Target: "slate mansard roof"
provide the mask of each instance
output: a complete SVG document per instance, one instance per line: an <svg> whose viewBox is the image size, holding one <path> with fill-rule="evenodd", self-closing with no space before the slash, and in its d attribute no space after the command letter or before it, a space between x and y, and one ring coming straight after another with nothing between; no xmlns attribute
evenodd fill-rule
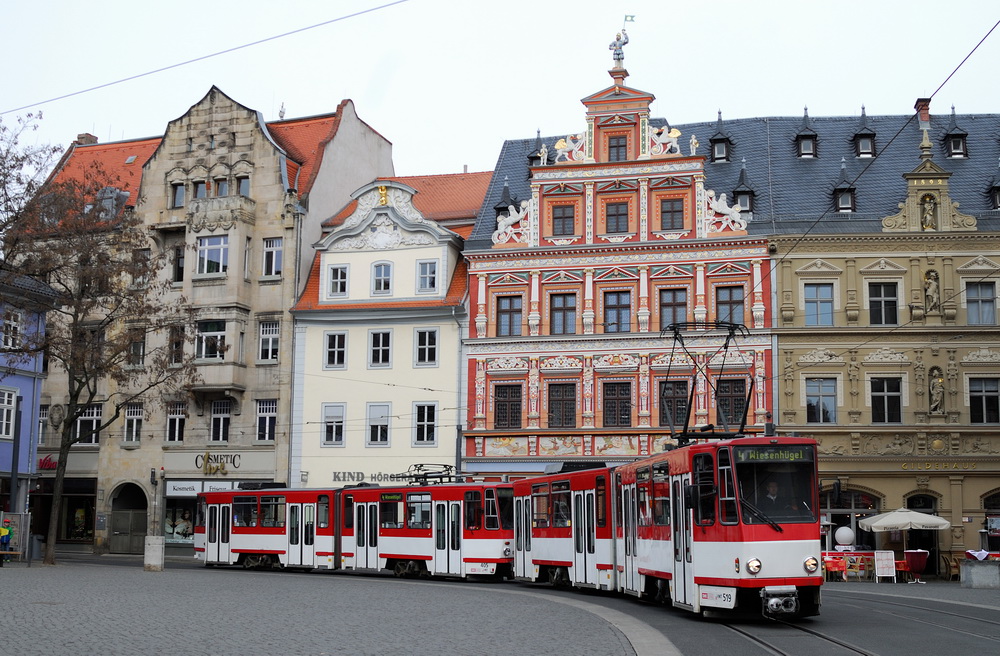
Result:
<svg viewBox="0 0 1000 656"><path fill-rule="evenodd" d="M701 142L696 154L705 156L705 187L732 198L745 160L747 182L754 192L754 209L747 231L752 235L790 234L812 231L815 220L824 215L821 233L881 232L881 219L899 212L898 203L906 199L906 181L901 176L918 166L922 133L916 116L866 116L863 124L860 116L808 117L817 139L817 158L798 158L795 140L803 125L803 117L759 117L721 121L722 131L731 138L730 161L711 163L710 140L719 131L720 121L672 125L683 133L679 140L684 156L688 155L691 134ZM958 211L978 217L980 230L1000 230L1000 211L993 209L988 193L995 179L1000 180L1000 114L932 115L929 134L934 145L933 160L952 175L949 182L951 199L960 202ZM505 179L509 185L510 195L519 201L531 198L528 157L538 149L536 137L505 141L472 235L467 243L467 251L491 247L491 236L496 227L495 207L502 198ZM855 181L856 213L833 212L833 190L841 176L842 157L848 180ZM944 138L954 124L967 132L967 158L949 157ZM870 136L873 131L877 158L856 156L854 137L860 133ZM555 141L575 132L570 129L566 133L542 138L551 154ZM664 119L651 118L650 125L659 128L667 123Z"/></svg>

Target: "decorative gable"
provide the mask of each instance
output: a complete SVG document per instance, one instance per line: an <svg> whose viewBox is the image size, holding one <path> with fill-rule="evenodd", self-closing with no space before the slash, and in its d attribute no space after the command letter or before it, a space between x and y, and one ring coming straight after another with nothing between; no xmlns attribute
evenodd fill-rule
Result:
<svg viewBox="0 0 1000 656"><path fill-rule="evenodd" d="M844 272L842 269L822 259L816 259L796 270L796 274L801 275L838 275Z"/></svg>
<svg viewBox="0 0 1000 656"><path fill-rule="evenodd" d="M906 273L907 269L893 261L883 258L860 269L859 273L862 275L902 275Z"/></svg>

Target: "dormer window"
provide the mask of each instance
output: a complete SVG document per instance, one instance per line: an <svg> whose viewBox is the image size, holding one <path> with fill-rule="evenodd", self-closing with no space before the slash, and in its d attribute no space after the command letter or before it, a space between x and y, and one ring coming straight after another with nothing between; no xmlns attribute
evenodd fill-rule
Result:
<svg viewBox="0 0 1000 656"><path fill-rule="evenodd" d="M753 199L754 195L752 191L738 191L734 193L734 199L736 204L740 206L741 212L753 212Z"/></svg>
<svg viewBox="0 0 1000 656"><path fill-rule="evenodd" d="M966 141L965 135L952 135L947 138L946 144L947 146L948 157L963 158L968 156Z"/></svg>
<svg viewBox="0 0 1000 656"><path fill-rule="evenodd" d="M720 162L729 161L730 157L730 144L728 140L712 141L712 162Z"/></svg>
<svg viewBox="0 0 1000 656"><path fill-rule="evenodd" d="M802 135L797 138L798 157L803 158L815 158L817 155L817 141L815 135Z"/></svg>
<svg viewBox="0 0 1000 656"><path fill-rule="evenodd" d="M870 158L875 156L874 138L866 135L858 135L855 139L855 144L856 156L860 158Z"/></svg>
<svg viewBox="0 0 1000 656"><path fill-rule="evenodd" d="M995 182L990 191L990 197L993 209L1000 209L1000 182Z"/></svg>
<svg viewBox="0 0 1000 656"><path fill-rule="evenodd" d="M855 190L851 189L841 189L835 191L836 203L836 211L841 213L854 212L856 207L855 200Z"/></svg>

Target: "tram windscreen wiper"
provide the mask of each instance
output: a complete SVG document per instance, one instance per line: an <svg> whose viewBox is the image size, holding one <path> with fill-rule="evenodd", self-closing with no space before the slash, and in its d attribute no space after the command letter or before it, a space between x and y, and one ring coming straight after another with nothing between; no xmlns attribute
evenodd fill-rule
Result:
<svg viewBox="0 0 1000 656"><path fill-rule="evenodd" d="M775 530L779 532L783 532L783 528L776 522L772 519L768 517L765 513L755 506L748 499L742 499L742 503L744 508L757 518L770 526Z"/></svg>

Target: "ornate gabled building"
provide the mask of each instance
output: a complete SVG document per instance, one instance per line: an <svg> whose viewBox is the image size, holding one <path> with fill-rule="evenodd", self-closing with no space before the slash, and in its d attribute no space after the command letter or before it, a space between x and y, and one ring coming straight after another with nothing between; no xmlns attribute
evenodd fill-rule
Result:
<svg viewBox="0 0 1000 656"><path fill-rule="evenodd" d="M648 116L653 95L624 85L628 74L616 57L611 85L583 99L585 124L578 133L563 137L506 141L465 253L470 273L470 330L463 346L467 355L468 411L463 449L463 469L472 475L517 474L632 460L662 450L686 424L707 430L763 432L770 419L772 350L769 265L766 238L749 235L744 214L727 200L728 191L706 184L707 164L695 137ZM724 130L701 136L721 153L730 145Z"/></svg>
<svg viewBox="0 0 1000 656"><path fill-rule="evenodd" d="M487 173L376 179L353 192L351 203L324 224L324 237L314 244L315 254L304 292L292 311L295 327L294 403L291 448L292 486L339 486L359 482L385 483L410 470L443 472L456 465L458 436L464 419L461 352L458 347L467 324L467 265L460 254L491 175Z"/></svg>
<svg viewBox="0 0 1000 656"><path fill-rule="evenodd" d="M200 379L185 398L147 399L117 425L74 447L67 465L66 494L59 539L93 546L98 551L141 552L146 531L164 534L167 544L191 548L191 531L173 531L175 524L189 527L197 492L210 489L287 483L291 401L292 327L288 312L301 290L312 254L300 255L321 233L320 224L340 206L345 195L373 177L392 174L391 144L357 117L352 101L344 100L333 114L266 122L260 113L236 102L215 87L168 127L162 137L101 145L88 135L70 148L54 175L56 179L100 162L106 174L129 182L127 200L149 228L152 248L172 255L172 266L161 273L171 283L168 300L184 298L194 319L194 359ZM67 394L59 376L51 376L44 386L42 416L51 418ZM32 497L39 527L46 523L52 485L42 470L41 490ZM58 452L57 440L45 437L39 451L39 461L49 464ZM98 426L105 409L98 402L87 420ZM174 342L185 349L185 339Z"/></svg>

